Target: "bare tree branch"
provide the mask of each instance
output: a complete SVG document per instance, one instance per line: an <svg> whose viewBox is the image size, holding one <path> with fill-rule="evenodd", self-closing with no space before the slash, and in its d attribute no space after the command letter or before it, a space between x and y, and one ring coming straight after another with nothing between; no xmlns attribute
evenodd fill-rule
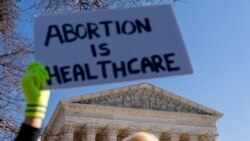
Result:
<svg viewBox="0 0 250 141"><path fill-rule="evenodd" d="M15 136L18 131L20 124L21 124L23 115L19 115L24 112L24 99L20 85L20 79L24 72L26 66L30 61L32 57L33 53L33 45L31 41L20 33L18 31L16 27L17 21L20 23L26 21L21 18L29 15L29 22L32 21L33 12L42 14L47 13L59 13L82 12L90 10L99 10L130 7L135 7L154 4L159 4L169 2L175 2L179 0L177 0L51 0L29 1L22 1L22 3L27 3L28 6L24 8L24 6L20 7L18 5L18 0L0 0L0 134L0 140L12 140ZM181 2L186 0L180 0Z"/></svg>
<svg viewBox="0 0 250 141"><path fill-rule="evenodd" d="M19 127L22 121L23 115L19 114L24 112L24 100L22 92L20 85L20 79L24 72L26 64L28 63L32 54L32 44L29 39L24 37L18 32L16 27L16 23L19 19L19 15L22 14L20 9L17 5L16 0L0 0L0 130L1 134L0 135L0 140L12 140L15 136L19 129Z"/></svg>

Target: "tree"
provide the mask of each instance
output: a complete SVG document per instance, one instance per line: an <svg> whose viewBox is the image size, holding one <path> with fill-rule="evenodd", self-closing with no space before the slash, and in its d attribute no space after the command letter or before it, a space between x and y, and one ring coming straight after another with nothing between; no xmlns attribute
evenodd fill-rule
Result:
<svg viewBox="0 0 250 141"><path fill-rule="evenodd" d="M63 0L65 1L59 0L41 0L41 1L40 5L43 12L46 13L60 13L75 12L91 10L100 10L117 8L132 7L137 7L145 5L159 4L164 3L171 1L172 0Z"/></svg>
<svg viewBox="0 0 250 141"><path fill-rule="evenodd" d="M30 39L29 39L19 32L16 26L18 22L23 22L20 17L22 17L24 13L32 15L30 11L34 10L41 13L64 13L84 11L91 10L99 10L119 8L130 7L136 7L146 5L158 4L163 3L169 2L169 0L43 0L36 2L24 1L31 6L28 11L24 11L18 4L18 0L0 0L0 140L9 140L13 139L18 131L23 118L24 108L24 99L20 85L20 79L22 76L28 63L32 60L33 51L33 45Z"/></svg>
<svg viewBox="0 0 250 141"><path fill-rule="evenodd" d="M32 45L29 40L21 36L21 34L17 32L16 27L16 22L19 18L20 10L17 5L15 1L9 0L0 0L0 134L0 140L8 139L13 138L18 131L21 120L21 116L16 116L20 113L23 113L24 106L23 103L24 99L23 98L22 93L19 82L22 75L24 71L26 63L28 62L29 57L32 53L30 49Z"/></svg>

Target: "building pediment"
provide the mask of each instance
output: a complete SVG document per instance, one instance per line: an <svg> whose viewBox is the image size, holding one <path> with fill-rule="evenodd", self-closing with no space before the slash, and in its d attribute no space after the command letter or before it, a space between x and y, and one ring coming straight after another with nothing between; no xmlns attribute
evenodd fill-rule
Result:
<svg viewBox="0 0 250 141"><path fill-rule="evenodd" d="M161 111L176 112L187 113L207 115L222 116L222 114L216 111L206 107L180 96L178 96L172 93L147 83L140 84L109 90L96 93L87 95L79 96L68 99L63 100L64 103L88 104L93 105L97 105L106 106L131 108L144 109Z"/></svg>

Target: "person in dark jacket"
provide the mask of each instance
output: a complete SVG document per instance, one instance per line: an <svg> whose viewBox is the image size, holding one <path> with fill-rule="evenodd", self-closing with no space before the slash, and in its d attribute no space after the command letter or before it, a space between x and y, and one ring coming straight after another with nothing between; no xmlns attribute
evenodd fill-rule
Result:
<svg viewBox="0 0 250 141"><path fill-rule="evenodd" d="M46 70L43 64L38 62L35 62L28 65L25 76L22 78L21 83L25 97L26 100L26 104L25 119L22 125L18 135L16 139L16 141L38 141L40 136L42 124L42 121L45 116L45 113L47 109L49 97L50 97L50 90L42 90L44 89L49 78L48 72ZM159 141L156 136L150 133L142 132L138 132L124 139L123 141Z"/></svg>
<svg viewBox="0 0 250 141"><path fill-rule="evenodd" d="M16 141L36 141L39 139L41 131L42 123L43 118L45 117L45 113L47 109L49 97L50 97L50 90L42 90L44 89L49 78L48 72L46 70L43 64L38 62L35 62L28 65L25 76L22 78L21 83L22 88L25 96L26 104L25 118L18 135L16 139Z"/></svg>

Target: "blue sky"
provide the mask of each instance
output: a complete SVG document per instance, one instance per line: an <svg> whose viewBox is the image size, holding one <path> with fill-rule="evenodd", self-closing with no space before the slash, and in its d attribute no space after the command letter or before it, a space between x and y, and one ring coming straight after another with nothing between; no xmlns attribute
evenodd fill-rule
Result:
<svg viewBox="0 0 250 141"><path fill-rule="evenodd" d="M219 135L219 141L249 141L250 135L249 133L250 129L250 94L250 64L249 60L250 46L250 0L187 0L187 3L177 2L174 7L179 26L183 35L192 65L195 73L191 75L186 75L156 79L149 79L141 81L134 81L110 84L93 86L79 88L58 90L53 90L52 93L47 114L44 123L46 125L53 112L58 101L65 98L77 95L129 85L143 82L147 82L182 96L223 113L224 115L217 124ZM25 30L30 32L28 34L33 33L32 26L23 25Z"/></svg>

